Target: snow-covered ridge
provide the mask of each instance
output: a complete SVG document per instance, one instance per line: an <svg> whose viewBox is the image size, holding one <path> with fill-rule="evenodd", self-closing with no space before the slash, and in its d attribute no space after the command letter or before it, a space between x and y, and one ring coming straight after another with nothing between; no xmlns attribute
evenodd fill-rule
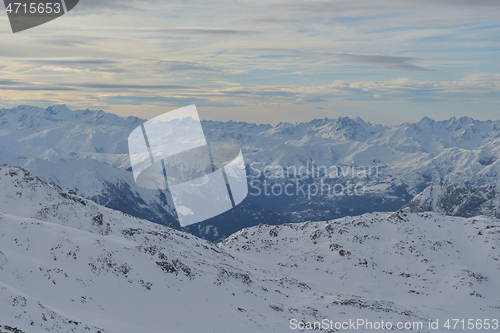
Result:
<svg viewBox="0 0 500 333"><path fill-rule="evenodd" d="M94 159L116 167L125 167L129 166L128 157L127 138L130 132L144 121L136 117L123 118L116 115L101 111L85 110L72 111L64 105L51 106L45 109L36 107L22 105L11 109L0 109L0 136L2 140L0 147L0 157L4 159L19 159L38 158L52 161L69 160Z"/></svg>
<svg viewBox="0 0 500 333"><path fill-rule="evenodd" d="M454 150L447 152L454 155L461 150L478 152L476 163L486 166L496 163L497 144L500 139L500 121L480 121L465 117L439 121L426 118L417 123L406 123L396 126L386 126L367 123L360 118L340 117L336 119L316 119L309 122L289 123L281 123L275 126L238 122L203 121L204 130L210 141L235 141L246 146L248 161L260 161L267 164L282 162L291 155L295 157L307 152L300 148L306 148L309 153L306 157L314 160L319 166L325 159L329 162L371 164L373 159L367 151L373 151L380 163L388 165L404 155L392 156L398 152L411 156L416 153L420 153L424 159L432 159L449 149ZM2 158L11 158L36 157L54 160L58 157L65 160L88 158L99 160L118 168L128 168L126 139L130 131L146 120L135 117L124 118L103 111L83 110L71 111L64 105L51 106L46 109L23 105L10 109L0 109L0 137L9 139L16 147L4 145L2 152ZM274 153L277 151L284 152L286 156ZM322 157L329 147L330 153Z"/></svg>
<svg viewBox="0 0 500 333"><path fill-rule="evenodd" d="M417 123L405 123L398 126L373 125L357 118L340 117L336 119L318 119L294 124L281 123L276 126L251 124L243 122L233 122L203 121L203 127L209 141L233 141L243 146L247 163L257 161L267 165L304 165L306 161L314 161L318 166L345 165L378 165L384 169L384 182L391 178L398 178L415 194L424 177L429 181L440 180L444 181L458 177L466 178L474 182L487 183L489 178L498 178L500 163L497 158L500 148L500 121L480 121L465 117L439 121L426 118ZM116 115L100 111L83 110L71 111L64 104L44 108L21 106L10 109L0 109L0 158L5 160L38 158L52 161L94 159L116 168L129 169L127 138L131 130L145 121L136 117L122 118Z"/></svg>
<svg viewBox="0 0 500 333"><path fill-rule="evenodd" d="M412 212L421 212L430 211L453 216L471 217L481 215L492 216L500 219L500 182L495 182L480 186L468 186L464 183L448 182L430 186L413 198L406 206L410 208Z"/></svg>
<svg viewBox="0 0 500 333"><path fill-rule="evenodd" d="M221 308L211 306L216 296L231 299L247 298L245 290L252 282L248 267L239 260L212 244L189 234L143 220L103 207L56 186L45 184L22 168L0 166L0 281L0 325L15 327L25 332L162 332L167 327L172 327L171 332L198 332L206 325L221 329L235 318L244 321L260 313L246 314L220 300ZM258 297L249 297L259 302L266 302ZM197 320L189 319L195 312Z"/></svg>
<svg viewBox="0 0 500 333"><path fill-rule="evenodd" d="M500 121L480 121L465 117L458 119L452 118L445 121L436 121L426 118L417 123L407 123L396 126L385 126L369 124L360 119L353 120L346 117L335 119L314 120L310 122L293 124L285 123L273 127L255 130L242 124L234 125L226 123L209 122L204 124L209 136L216 140L230 137L234 126L237 133L232 138L245 148L247 161L259 161L266 165L304 165L306 161L314 161L317 166L345 165L378 166L384 171L377 183L387 183L391 179L398 179L397 183L404 184L413 195L419 192L419 188L423 183L453 179L458 177L478 183L487 183L490 178L498 178L500 167L498 158L500 151Z"/></svg>
<svg viewBox="0 0 500 333"><path fill-rule="evenodd" d="M325 222L312 222L274 226L262 225L240 231L217 246L186 233L155 224L100 206L65 189L44 183L21 168L0 166L0 327L14 327L26 333L57 332L145 333L170 332L287 332L292 318L312 322L326 318L338 321L361 318L377 321L422 321L449 318L497 318L500 308L500 286L497 277L500 270L500 223L497 219L482 217L465 219L429 213L409 214L403 211L392 213L376 213Z"/></svg>
<svg viewBox="0 0 500 333"><path fill-rule="evenodd" d="M249 196L248 200L258 209L267 209L288 221L322 220L374 211L389 211L399 208L427 187L444 182L463 182L477 187L500 180L500 121L480 121L465 117L439 121L426 118L417 123L407 123L396 126L386 126L367 123L359 118L340 117L336 119L319 119L295 124L281 123L275 126L263 124L259 125L242 122L203 121L203 128L209 142L228 141L238 143L242 148L246 164L262 171L266 168L314 166L318 167L371 168L377 171L375 177L358 178L340 177L330 181L348 187L347 182L360 182L365 194L360 197L321 195L310 198L302 196ZM133 117L123 118L102 111L80 110L72 111L63 105L45 108L22 106L10 109L0 109L0 163L22 166L45 181L68 188L103 205L163 224L177 226L168 193L157 191L145 191L137 187L129 170L130 165L126 140L131 131L146 120ZM227 235L237 229L227 229L227 224L234 224L234 220L209 221L192 232L217 242L217 235ZM258 188L263 189L265 183L286 185L289 180L288 179L248 178ZM264 221L255 214L242 214L243 225L255 225ZM215 231L209 237L207 230Z"/></svg>

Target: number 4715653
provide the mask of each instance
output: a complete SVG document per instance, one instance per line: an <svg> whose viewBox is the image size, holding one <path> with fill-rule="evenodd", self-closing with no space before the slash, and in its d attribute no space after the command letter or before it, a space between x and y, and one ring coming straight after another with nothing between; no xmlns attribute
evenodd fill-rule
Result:
<svg viewBox="0 0 500 333"><path fill-rule="evenodd" d="M458 329L479 330L483 330L481 329L487 330L491 329L496 330L499 328L499 319L468 319L466 322L465 319L449 319L444 323L444 328L453 330Z"/></svg>
<svg viewBox="0 0 500 333"><path fill-rule="evenodd" d="M30 13L31 14L42 14L44 13L49 14L53 13L58 14L61 12L61 3L29 3L29 7L27 3L9 3L6 9L7 13L12 14L12 13L17 14L22 14L22 13L26 14Z"/></svg>

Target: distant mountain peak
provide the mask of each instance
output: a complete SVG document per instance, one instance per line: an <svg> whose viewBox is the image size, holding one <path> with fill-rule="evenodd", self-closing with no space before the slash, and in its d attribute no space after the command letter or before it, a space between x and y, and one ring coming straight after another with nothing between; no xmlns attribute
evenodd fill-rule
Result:
<svg viewBox="0 0 500 333"><path fill-rule="evenodd" d="M60 112L64 112L68 113L72 111L64 104L60 104L62 105L55 105L47 107L45 110L46 113L49 113L54 115L60 113Z"/></svg>
<svg viewBox="0 0 500 333"><path fill-rule="evenodd" d="M428 125L435 124L436 122L436 121L426 116L427 117L423 117L418 123L420 125Z"/></svg>

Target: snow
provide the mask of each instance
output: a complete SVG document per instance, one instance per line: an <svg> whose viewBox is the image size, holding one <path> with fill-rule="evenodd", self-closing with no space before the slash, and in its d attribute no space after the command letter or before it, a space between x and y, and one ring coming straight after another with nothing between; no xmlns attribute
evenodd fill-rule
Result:
<svg viewBox="0 0 500 333"><path fill-rule="evenodd" d="M418 212L431 211L453 216L471 217L480 215L500 217L500 182L496 181L486 185L477 186L471 185L468 186L461 182L448 181L440 184L429 186L416 196L406 205L413 212Z"/></svg>
<svg viewBox="0 0 500 333"><path fill-rule="evenodd" d="M230 141L240 144L243 148L247 165L256 160L266 165L299 166L313 160L317 166L346 165L380 166L384 168L384 174L370 185L374 186L392 177L398 178L413 191L420 185L424 174L434 174L437 180L445 181L459 178L483 185L491 178L499 179L500 163L497 158L500 152L500 121L480 121L469 118L451 119L443 121L435 121L426 117L416 124L407 123L396 126L373 125L358 118L339 117L338 119L320 119L295 124L281 123L276 126L251 124L242 122L228 122L202 121L203 129L209 141ZM131 131L146 120L133 117L123 118L101 111L82 110L72 111L62 104L45 109L27 106L21 106L11 109L0 109L0 135L2 139L0 157L5 160L36 158L48 160L53 162L92 159L119 169L126 169L131 166L128 157L127 138Z"/></svg>
<svg viewBox="0 0 500 333"><path fill-rule="evenodd" d="M448 318L498 318L500 299L499 271L500 221L489 217L461 218L429 213L408 214L402 211L391 213L375 213L323 222L309 222L276 226L262 225L239 231L217 246L189 234L133 217L98 205L62 188L44 183L21 168L0 166L0 325L16 327L26 333L55 332L146 332L285 332L290 330L290 319L315 321L327 318L334 320L363 319L393 321L423 321Z"/></svg>
<svg viewBox="0 0 500 333"><path fill-rule="evenodd" d="M247 167L256 161L260 170L270 166L287 168L314 165L318 167L352 167L377 168L377 175L359 180L364 185L366 194L362 205L354 207L350 198L324 195L311 200L299 196L283 197L250 198L253 204L271 208L283 218L299 221L310 219L320 220L345 215L328 213L324 206L332 207L334 211L343 212L352 209L356 214L376 210L390 210L401 206L427 187L444 182L459 182L480 186L500 180L500 121L482 121L466 118L435 121L426 117L417 123L407 123L396 126L386 126L368 123L359 118L340 117L336 119L319 119L294 124L282 123L275 126L235 122L202 121L203 130L209 142L233 142L241 145ZM103 205L122 210L129 206L129 213L160 223L180 228L174 217L172 201L167 193L144 191L136 186L130 168L127 139L130 132L146 121L135 117L122 118L102 111L82 110L73 111L62 105L45 108L21 106L10 109L0 109L0 162L25 168L45 181L70 189ZM293 179L252 179L254 185L263 189L265 180L268 185L285 184ZM344 184L352 177L340 177L332 181Z"/></svg>

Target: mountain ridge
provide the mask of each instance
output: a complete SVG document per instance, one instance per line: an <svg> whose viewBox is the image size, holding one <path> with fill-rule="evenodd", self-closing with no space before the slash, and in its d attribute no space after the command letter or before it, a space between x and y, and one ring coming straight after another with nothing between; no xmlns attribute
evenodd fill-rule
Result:
<svg viewBox="0 0 500 333"><path fill-rule="evenodd" d="M240 226L257 225L265 220L258 212L265 212L267 223L276 224L290 221L323 220L375 211L392 211L407 203L428 186L458 179L479 186L499 180L500 170L500 121L480 121L465 117L439 121L424 118L417 123L406 123L395 126L374 125L357 118L340 117L336 119L319 119L293 124L261 125L230 121L226 122L201 121L208 142L227 141L239 144L243 152L247 170L250 193L237 219L230 216L223 216L207 222L201 227L193 227L189 230L216 243L237 230ZM45 180L76 191L80 194L97 202L165 225L178 226L168 191L147 192L137 187L131 174L127 143L129 133L146 120L135 117L124 118L101 111L82 110L72 111L64 105L41 108L25 106L0 110L0 162L25 167ZM339 186L344 189L358 183L364 194L357 196L341 195L301 193L297 188L321 185L321 180L331 189ZM376 170L373 174L360 177L352 173L330 177L331 173L318 176L319 168L331 170L349 169ZM307 177L294 173L286 177L276 177L279 167L307 170ZM294 195L264 195L264 189L274 187L279 190L292 185ZM70 177L72 167L77 175ZM46 163L45 167L36 166Z"/></svg>
<svg viewBox="0 0 500 333"><path fill-rule="evenodd" d="M494 318L500 309L500 289L498 284L500 233L500 220L484 217L466 219L430 213L410 214L404 211L389 213L373 213L330 221L287 224L276 226L262 225L242 230L216 245L189 234L143 220L100 206L65 189L45 183L20 167L0 166L0 328L15 327L23 332L38 333L49 331L59 333L75 332L114 333L132 332L157 333L168 327L169 332L279 332L290 329L294 318L298 322L316 322L325 319L340 322L361 318L375 322L417 322L425 324L430 320L450 318ZM428 332L425 327L413 331Z"/></svg>
<svg viewBox="0 0 500 333"><path fill-rule="evenodd" d="M464 183L449 182L439 184L430 186L413 198L410 202L405 205L413 212L421 212L430 211L447 215L454 216L470 217L482 215L500 218L500 182L496 182L480 186L468 186Z"/></svg>

